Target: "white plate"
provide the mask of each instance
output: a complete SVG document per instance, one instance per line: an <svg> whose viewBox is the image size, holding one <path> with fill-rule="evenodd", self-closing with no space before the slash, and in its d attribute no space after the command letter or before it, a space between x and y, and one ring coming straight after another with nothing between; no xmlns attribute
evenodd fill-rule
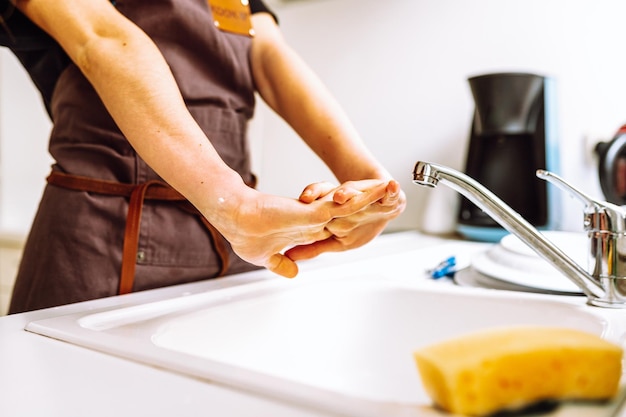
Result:
<svg viewBox="0 0 626 417"><path fill-rule="evenodd" d="M501 290L526 292L556 295L566 295L571 296L584 295L582 292L576 293L569 291L554 291L546 289L540 289L532 287L523 286L495 278L490 277L478 272L474 268L469 267L455 273L454 278L454 282L459 286L483 288Z"/></svg>
<svg viewBox="0 0 626 417"><path fill-rule="evenodd" d="M472 268L483 275L520 286L554 292L578 294L582 291L565 276L526 245L513 235L506 235L500 243L473 258L471 264ZM587 238L585 233L559 232L553 231L542 234L585 269L587 264L586 252Z"/></svg>
<svg viewBox="0 0 626 417"><path fill-rule="evenodd" d="M541 233L543 236L564 252L575 260L579 260L586 261L588 242L587 232L545 231ZM509 252L532 257L539 258L539 256L536 252L514 235L510 234L502 238L499 245Z"/></svg>

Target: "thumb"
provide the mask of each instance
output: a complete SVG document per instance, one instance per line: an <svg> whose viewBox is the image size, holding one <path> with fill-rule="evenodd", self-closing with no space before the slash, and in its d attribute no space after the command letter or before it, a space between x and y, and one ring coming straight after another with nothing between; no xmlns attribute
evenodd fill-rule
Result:
<svg viewBox="0 0 626 417"><path fill-rule="evenodd" d="M279 275L283 276L287 278L291 278L295 277L298 273L298 267L296 263L286 256L278 253L271 256L268 261L266 265L267 269Z"/></svg>

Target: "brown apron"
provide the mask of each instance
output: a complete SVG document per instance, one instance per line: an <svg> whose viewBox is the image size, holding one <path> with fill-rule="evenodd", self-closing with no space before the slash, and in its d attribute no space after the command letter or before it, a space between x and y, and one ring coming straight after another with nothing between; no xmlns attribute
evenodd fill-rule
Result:
<svg viewBox="0 0 626 417"><path fill-rule="evenodd" d="M61 73L50 104L54 122L49 148L55 163L27 241L15 286L10 309L13 313L115 295L121 292L136 291L189 282L250 270L256 268L237 257L228 243L176 192L165 184L158 176L135 152L116 126L92 87L73 64ZM246 140L246 127L254 109L254 88L248 60L250 41L248 37L220 31L215 28L206 0L118 0L115 7L152 37L168 62L190 111L224 161L249 184L253 183Z"/></svg>

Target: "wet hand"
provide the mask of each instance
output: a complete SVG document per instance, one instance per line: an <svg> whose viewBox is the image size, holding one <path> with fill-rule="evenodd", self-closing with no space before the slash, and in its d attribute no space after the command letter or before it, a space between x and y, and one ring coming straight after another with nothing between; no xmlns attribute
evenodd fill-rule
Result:
<svg viewBox="0 0 626 417"><path fill-rule="evenodd" d="M389 185L383 181L373 181L366 186L345 186L337 195L337 202L330 196L303 201L264 194L251 190L253 194L234 210L228 210L222 220L214 224L231 244L234 251L243 259L255 265L263 266L280 275L293 278L298 272L296 261L307 257L298 258L287 255L289 251L282 253L289 248L307 247L322 242L326 242L334 236L333 230L337 233L341 233L343 228L355 221L351 220L344 223L338 221L343 218L359 218L361 213L368 207L388 199ZM315 196L321 197L315 189Z"/></svg>
<svg viewBox="0 0 626 417"><path fill-rule="evenodd" d="M359 247L371 240L382 232L390 220L395 219L406 207L406 198L397 181L392 180L385 183L385 191L383 196L352 215L334 219L327 224L326 229L331 234L328 238L305 245L299 245L287 251L285 255L295 261L313 258L324 252L342 251ZM318 201L332 201L338 204L346 204L364 192L369 192L371 187L380 186L381 180L364 180L347 182L338 187L330 183L317 183L307 186L303 191L299 200L308 204Z"/></svg>

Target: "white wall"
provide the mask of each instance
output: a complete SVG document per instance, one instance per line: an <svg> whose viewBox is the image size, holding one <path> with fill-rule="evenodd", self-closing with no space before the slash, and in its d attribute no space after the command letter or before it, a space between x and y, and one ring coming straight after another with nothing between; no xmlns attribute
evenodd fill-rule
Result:
<svg viewBox="0 0 626 417"><path fill-rule="evenodd" d="M592 195L601 196L590 145L599 138L609 139L626 120L623 95L626 91L626 58L622 52L626 42L623 27L626 3L620 0L581 1L527 0L387 0L273 1L281 21L281 26L289 40L324 79L348 111L367 143L403 185L409 200L408 211L392 226L396 228L418 228L434 232L445 232L453 227L457 198L454 193L441 187L431 191L411 184L412 167L417 160L433 161L462 170L473 108L467 81L468 76L499 71L527 71L554 77L556 84L562 172L566 179ZM261 186L271 191L294 195L303 184L325 171L290 155L302 147L290 144L293 134L273 120L266 124ZM581 203L563 195L565 211L561 228L573 230L582 229ZM290 181L284 181L286 171Z"/></svg>
<svg viewBox="0 0 626 417"><path fill-rule="evenodd" d="M48 137L51 125L37 91L15 57L6 49L0 47L0 232L19 236L26 233L34 216L52 161L47 152Z"/></svg>
<svg viewBox="0 0 626 417"><path fill-rule="evenodd" d="M268 0L278 14L286 37L319 74L344 106L369 146L403 185L409 200L407 211L392 225L394 229L417 228L432 232L445 232L453 228L457 195L443 187L428 191L411 184L412 167L417 160L437 162L462 170L472 110L467 78L476 74L504 71L528 71L555 77L557 91L558 123L561 146L562 175L591 195L601 196L589 142L609 138L626 119L626 74L625 39L622 19L626 12L626 2L619 0L562 0L318 0L294 1ZM0 230L27 230L34 211L33 195L38 197L49 164L45 155L45 133L25 130L40 125L47 129L44 113L33 104L28 105L28 111L8 106L7 102L30 99L29 87L17 82L3 54L0 90ZM260 190L294 196L309 182L333 178L327 170L267 108L261 107L252 130L255 168L260 178ZM564 195L565 210L562 227L571 230L581 229L581 204Z"/></svg>

